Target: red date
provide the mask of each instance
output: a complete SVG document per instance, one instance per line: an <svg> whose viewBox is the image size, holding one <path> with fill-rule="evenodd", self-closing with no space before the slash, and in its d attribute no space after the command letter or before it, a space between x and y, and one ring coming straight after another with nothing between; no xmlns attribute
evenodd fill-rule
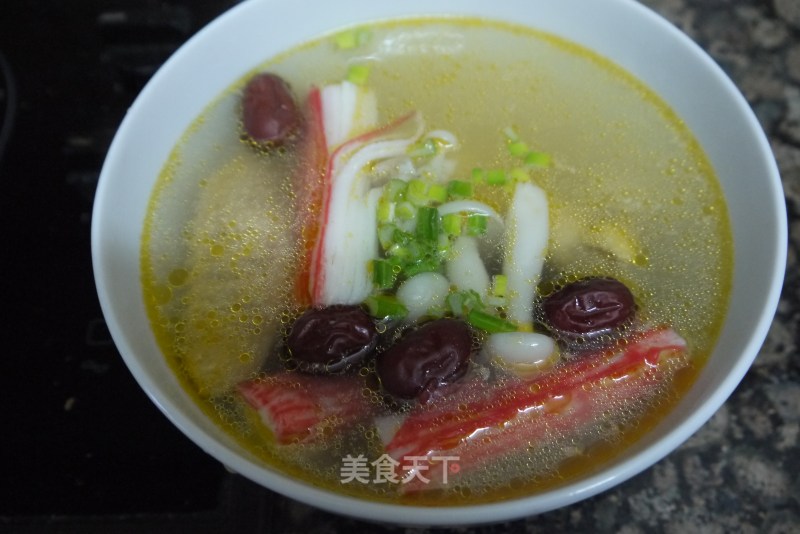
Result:
<svg viewBox="0 0 800 534"><path fill-rule="evenodd" d="M290 356L298 366L298 370L315 374L328 374L344 372L357 365L373 350L377 342L377 331L374 323L368 314L358 306L337 305L324 308L314 308L307 311L295 321L285 343Z"/></svg>
<svg viewBox="0 0 800 534"><path fill-rule="evenodd" d="M470 328L463 322L452 319L438 319L422 326L404 335L396 344L377 356L376 361L376 372L385 391L399 399L417 399L424 403L428 400L433 392L440 387L455 381L466 373L472 348L472 336Z"/></svg>
<svg viewBox="0 0 800 534"><path fill-rule="evenodd" d="M281 77L271 73L260 73L249 80L244 90L242 102L242 116L245 133L253 140L260 144L281 145L293 136L300 126L302 117L289 86Z"/></svg>
<svg viewBox="0 0 800 534"><path fill-rule="evenodd" d="M608 334L628 323L634 315L635 303L633 295L624 284L613 278L587 278L567 285L544 299L543 310L545 318L551 329L561 337L590 340L604 334Z"/></svg>

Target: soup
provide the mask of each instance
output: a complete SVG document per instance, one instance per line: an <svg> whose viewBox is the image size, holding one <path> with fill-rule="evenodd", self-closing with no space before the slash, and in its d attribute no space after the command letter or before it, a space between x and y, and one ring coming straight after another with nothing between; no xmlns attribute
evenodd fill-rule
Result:
<svg viewBox="0 0 800 534"><path fill-rule="evenodd" d="M703 152L681 121L649 90L618 67L577 45L529 29L468 19L418 19L355 28L321 38L268 61L235 83L199 116L174 149L152 195L142 241L142 283L150 321L162 351L186 389L209 416L266 465L317 486L374 500L429 505L488 502L541 491L598 469L622 453L663 417L696 377L712 349L725 314L732 271L732 244L723 195Z"/></svg>

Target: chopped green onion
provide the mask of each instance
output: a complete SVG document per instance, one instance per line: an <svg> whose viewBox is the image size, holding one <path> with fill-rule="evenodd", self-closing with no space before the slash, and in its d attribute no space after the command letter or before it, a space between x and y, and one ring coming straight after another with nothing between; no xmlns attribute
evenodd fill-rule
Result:
<svg viewBox="0 0 800 534"><path fill-rule="evenodd" d="M483 169L477 168L473 168L471 172L471 178L474 183L483 183L486 179L486 173Z"/></svg>
<svg viewBox="0 0 800 534"><path fill-rule="evenodd" d="M379 224L378 229L378 236L379 242L383 250L389 249L395 242L394 237L395 231L398 228L392 224Z"/></svg>
<svg viewBox="0 0 800 534"><path fill-rule="evenodd" d="M545 167L550 166L552 161L550 155L542 152L530 151L525 157L525 164L530 166L534 166Z"/></svg>
<svg viewBox="0 0 800 534"><path fill-rule="evenodd" d="M507 181L507 177L505 171L501 169L492 169L487 172L486 177L486 183L490 185L504 185Z"/></svg>
<svg viewBox="0 0 800 534"><path fill-rule="evenodd" d="M417 261L405 266L403 271L404 275L410 278L422 272L438 272L440 268L441 263L437 257L430 255L426 255Z"/></svg>
<svg viewBox="0 0 800 534"><path fill-rule="evenodd" d="M403 201L396 205L395 210L395 214L397 218L408 220L415 218L417 209L415 207L411 202L407 201Z"/></svg>
<svg viewBox="0 0 800 534"><path fill-rule="evenodd" d="M346 78L347 80L356 85L362 86L365 85L369 77L370 71L370 67L367 65L360 65L356 64L349 67Z"/></svg>
<svg viewBox="0 0 800 534"><path fill-rule="evenodd" d="M400 201L405 199L405 195L407 188L407 181L395 178L389 181L384 187L384 193L387 197L389 199L393 201Z"/></svg>
<svg viewBox="0 0 800 534"><path fill-rule="evenodd" d="M397 274L394 270L394 266L389 261L378 259L374 259L372 263L373 284L379 289L388 289L393 287Z"/></svg>
<svg viewBox="0 0 800 534"><path fill-rule="evenodd" d="M405 261L413 258L414 254L409 248L398 243L394 243L386 250L386 254L392 259L394 259L397 261Z"/></svg>
<svg viewBox="0 0 800 534"><path fill-rule="evenodd" d="M396 297L387 295L371 295L364 301L372 316L381 319L398 319L404 317L408 314L408 310Z"/></svg>
<svg viewBox="0 0 800 534"><path fill-rule="evenodd" d="M506 298L496 296L489 294L484 299L485 304L490 307L499 308L505 307L507 304Z"/></svg>
<svg viewBox="0 0 800 534"><path fill-rule="evenodd" d="M413 179L408 182L408 187L406 193L406 199L416 205L423 205L427 204L427 184L423 181L419 179Z"/></svg>
<svg viewBox="0 0 800 534"><path fill-rule="evenodd" d="M467 315L467 321L472 325L487 332L491 333L514 332L518 330L516 324L506 320L476 309L472 309Z"/></svg>
<svg viewBox="0 0 800 534"><path fill-rule="evenodd" d="M468 310L477 309L482 310L484 307L480 296L476 291L472 290L463 291L464 295L464 303Z"/></svg>
<svg viewBox="0 0 800 534"><path fill-rule="evenodd" d="M448 196L448 189L444 186L438 183L434 183L429 186L427 194L428 199L432 202L441 204L447 200Z"/></svg>
<svg viewBox="0 0 800 534"><path fill-rule="evenodd" d="M461 316L463 313L463 295L459 292L453 292L448 295L446 299L446 303L451 312L452 313L457 316Z"/></svg>
<svg viewBox="0 0 800 534"><path fill-rule="evenodd" d="M416 245L413 236L407 232L395 227L391 237L391 245L386 250L387 255L394 256L399 256L403 258L408 258L416 256Z"/></svg>
<svg viewBox="0 0 800 534"><path fill-rule="evenodd" d="M387 254L386 261L390 263L393 267L396 276L398 276L402 273L403 265L405 265L405 261L402 257L388 255L388 251Z"/></svg>
<svg viewBox="0 0 800 534"><path fill-rule="evenodd" d="M381 198L378 203L377 212L377 218L379 223L389 223L394 220L395 210L395 203L389 201L384 198Z"/></svg>
<svg viewBox="0 0 800 534"><path fill-rule="evenodd" d="M334 40L339 49L351 49L357 47L357 40L355 30L343 32L334 37Z"/></svg>
<svg viewBox="0 0 800 534"><path fill-rule="evenodd" d="M507 290L507 275L498 274L493 276L491 294L497 297L505 297Z"/></svg>
<svg viewBox="0 0 800 534"><path fill-rule="evenodd" d="M392 237L393 241L401 244L406 245L414 241L413 235L395 226L395 230Z"/></svg>
<svg viewBox="0 0 800 534"><path fill-rule="evenodd" d="M447 184L447 190L449 197L458 199L465 198L469 198L473 196L473 188L472 183L466 181L452 180Z"/></svg>
<svg viewBox="0 0 800 534"><path fill-rule="evenodd" d="M438 241L437 252L441 257L445 257L450 251L452 247L452 243L448 235L441 233L438 236Z"/></svg>
<svg viewBox="0 0 800 534"><path fill-rule="evenodd" d="M466 234L472 236L481 236L486 233L488 226L488 216L484 214L473 213L468 215L466 218Z"/></svg>
<svg viewBox="0 0 800 534"><path fill-rule="evenodd" d="M370 32L362 27L339 33L334 37L334 41L337 47L342 50L346 50L355 48L364 44L368 41L371 36Z"/></svg>
<svg viewBox="0 0 800 534"><path fill-rule="evenodd" d="M418 209L416 223L416 235L421 241L434 242L437 240L439 231L439 214L437 208L423 206Z"/></svg>
<svg viewBox="0 0 800 534"><path fill-rule="evenodd" d="M473 310L482 310L484 307L479 294L473 290L466 290L451 292L446 299L446 303L452 313L457 316L463 316L468 314Z"/></svg>
<svg viewBox="0 0 800 534"><path fill-rule="evenodd" d="M446 235L451 236L458 236L461 234L462 218L461 214L455 213L451 213L443 216L441 221L443 230Z"/></svg>
<svg viewBox="0 0 800 534"><path fill-rule="evenodd" d="M515 142L510 142L508 146L509 152L512 156L520 158L524 157L529 153L529 148L527 144L521 141L513 141Z"/></svg>
<svg viewBox="0 0 800 534"><path fill-rule="evenodd" d="M510 177L512 181L517 182L530 182L530 176L528 172L523 168L518 167L510 170Z"/></svg>

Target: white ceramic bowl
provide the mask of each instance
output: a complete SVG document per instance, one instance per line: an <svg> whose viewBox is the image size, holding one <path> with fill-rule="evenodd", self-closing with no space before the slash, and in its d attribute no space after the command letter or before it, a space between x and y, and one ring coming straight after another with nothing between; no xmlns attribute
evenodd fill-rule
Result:
<svg viewBox="0 0 800 534"><path fill-rule="evenodd" d="M127 114L108 154L97 189L92 228L93 259L98 294L111 334L136 380L169 419L197 444L227 466L258 483L290 497L330 511L378 521L435 525L476 523L509 519L544 512L587 498L624 481L660 460L704 424L728 397L748 369L764 339L776 308L785 266L787 231L780 179L770 148L754 115L734 85L701 49L667 22L632 0L439 0L369 1L351 0L290 2L275 0L252 0L238 5L198 33L177 52L151 80ZM601 472L550 492L505 502L457 508L414 508L366 502L316 489L259 465L195 406L167 366L155 342L144 309L139 270L142 227L152 187L171 149L189 124L215 96L263 60L332 29L373 20L421 14L458 14L485 17L526 25L562 36L610 58L650 86L684 119L705 150L720 178L730 211L735 247L735 269L730 310L716 350L692 388L674 410L636 446Z"/></svg>

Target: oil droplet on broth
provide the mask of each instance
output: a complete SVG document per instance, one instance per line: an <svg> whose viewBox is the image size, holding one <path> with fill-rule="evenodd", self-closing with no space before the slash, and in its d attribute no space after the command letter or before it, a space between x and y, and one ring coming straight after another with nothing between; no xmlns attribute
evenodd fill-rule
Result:
<svg viewBox="0 0 800 534"><path fill-rule="evenodd" d="M152 289L152 295L157 305L164 305L170 302L172 298L172 290L169 286L165 285L155 285Z"/></svg>
<svg viewBox="0 0 800 534"><path fill-rule="evenodd" d="M169 273L168 279L169 283L174 286L182 286L187 280L189 276L189 272L183 268L176 268Z"/></svg>

